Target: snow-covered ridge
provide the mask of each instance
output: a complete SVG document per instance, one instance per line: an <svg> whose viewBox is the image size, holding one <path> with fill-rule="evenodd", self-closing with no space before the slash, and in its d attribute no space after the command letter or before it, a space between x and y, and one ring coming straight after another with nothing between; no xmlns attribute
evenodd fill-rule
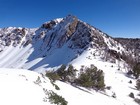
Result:
<svg viewBox="0 0 140 105"><path fill-rule="evenodd" d="M120 43L116 42L112 38L96 28L91 26L87 23L83 22L76 17L72 15L68 15L67 17L63 18L55 19L45 23L39 28L32 29L24 28L20 28L12 27L4 28L0 30L0 59L1 59L0 63L0 67L17 68L23 68L27 69L40 71L45 70L50 67L57 67L61 65L62 64L69 64L75 59L88 49L93 49L93 50L89 55L85 55L88 56L86 57L93 56L93 54L99 58L103 58L104 57L106 52L116 52L118 53L127 52ZM113 55L108 55L111 56Z"/></svg>

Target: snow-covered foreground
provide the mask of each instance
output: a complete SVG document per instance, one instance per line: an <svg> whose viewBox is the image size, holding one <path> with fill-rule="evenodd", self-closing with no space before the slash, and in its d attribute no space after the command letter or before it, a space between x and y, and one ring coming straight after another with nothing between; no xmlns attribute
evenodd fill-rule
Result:
<svg viewBox="0 0 140 105"><path fill-rule="evenodd" d="M125 98L126 96L124 98L124 94L126 95L129 90L131 92L128 88L126 83L121 84L121 81L119 85L118 82L121 79L115 80L117 81L112 80L113 75L113 72L110 80L111 81L110 85L114 85L113 89L117 89L115 91L117 95L120 95L116 98L111 98L113 97L109 96L102 94L102 92L91 91L84 89L81 88L81 89L74 87L66 83L60 82L61 81L56 81L56 83L60 89L61 90L56 90L54 86L50 83L49 79L35 72L30 71L26 70L12 69L5 69L1 68L0 71L0 84L1 82L0 89L0 104L3 105L50 105L50 103L49 101L45 102L44 100L46 96L45 91L44 93L43 89L50 91L48 90L51 90L60 95L68 101L68 105L114 105L135 105L136 103L132 101L132 99L128 97L129 98ZM126 82L127 80L126 81L125 77L123 82ZM106 92L107 94L110 92ZM119 76L122 74L118 75ZM125 87L123 86L126 85ZM122 93L122 98L121 96ZM121 101L120 99L121 97Z"/></svg>
<svg viewBox="0 0 140 105"><path fill-rule="evenodd" d="M42 87L39 86L34 83L39 75L36 73L25 70L6 69L0 69L0 84L1 82L0 89L0 104L3 105L44 105L46 104L42 101L45 96L44 91L43 93Z"/></svg>

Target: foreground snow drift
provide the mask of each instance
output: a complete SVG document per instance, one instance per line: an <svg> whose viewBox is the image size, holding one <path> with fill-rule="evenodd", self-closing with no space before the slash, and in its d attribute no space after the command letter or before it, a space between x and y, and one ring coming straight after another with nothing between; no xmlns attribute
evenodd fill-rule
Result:
<svg viewBox="0 0 140 105"><path fill-rule="evenodd" d="M58 81L57 80L55 84L60 88L60 90L56 90L54 86L50 83L49 79L48 79L41 75L35 72L30 71L26 70L10 69L5 69L1 68L0 71L0 84L1 82L0 91L0 104L3 105L50 105L50 102L48 101L44 101L46 96L45 92L42 90L52 91L63 97L67 102L68 100L68 105L94 105L92 104L101 105L124 105L124 103L118 100L100 93L95 91L88 91L90 90L76 88L68 84Z"/></svg>
<svg viewBox="0 0 140 105"><path fill-rule="evenodd" d="M45 95L42 89L43 88L38 85L37 85L34 83L39 75L36 73L25 70L20 70L4 69L0 69L0 84L1 82L0 91L0 104L7 105L43 105L47 104L43 102L43 97L44 99Z"/></svg>

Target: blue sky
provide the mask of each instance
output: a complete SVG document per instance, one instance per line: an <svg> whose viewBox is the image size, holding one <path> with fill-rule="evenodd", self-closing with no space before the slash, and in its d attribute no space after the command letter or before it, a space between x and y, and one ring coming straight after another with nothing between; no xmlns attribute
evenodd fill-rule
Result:
<svg viewBox="0 0 140 105"><path fill-rule="evenodd" d="M83 21L84 21L99 29L108 34L114 37L125 37L140 38L140 0L0 0L0 28L5 27L11 26L20 27L27 27L32 28L41 26L41 24L52 19L63 17L67 16L68 14L72 14L76 16Z"/></svg>

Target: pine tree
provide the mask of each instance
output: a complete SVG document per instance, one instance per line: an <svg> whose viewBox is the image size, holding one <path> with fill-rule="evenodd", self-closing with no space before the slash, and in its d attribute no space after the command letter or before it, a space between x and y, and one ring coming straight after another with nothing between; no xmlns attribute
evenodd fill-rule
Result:
<svg viewBox="0 0 140 105"><path fill-rule="evenodd" d="M89 67L91 68L86 68L84 71L84 73L83 71L75 81L76 84L87 88L93 88L99 90L103 90L105 86L104 82L104 78L103 71L101 70L97 70L97 68L93 66Z"/></svg>
<svg viewBox="0 0 140 105"><path fill-rule="evenodd" d="M66 77L67 75L66 71L66 67L67 66L63 65L56 71L57 73L60 77L62 81L66 81Z"/></svg>
<svg viewBox="0 0 140 105"><path fill-rule="evenodd" d="M136 78L138 78L140 74L140 62L139 62L135 64L133 68L133 73Z"/></svg>
<svg viewBox="0 0 140 105"><path fill-rule="evenodd" d="M74 80L76 76L76 71L78 70L74 69L75 68L71 65L69 65L69 66L66 72L67 72L67 81L72 82L74 82Z"/></svg>

